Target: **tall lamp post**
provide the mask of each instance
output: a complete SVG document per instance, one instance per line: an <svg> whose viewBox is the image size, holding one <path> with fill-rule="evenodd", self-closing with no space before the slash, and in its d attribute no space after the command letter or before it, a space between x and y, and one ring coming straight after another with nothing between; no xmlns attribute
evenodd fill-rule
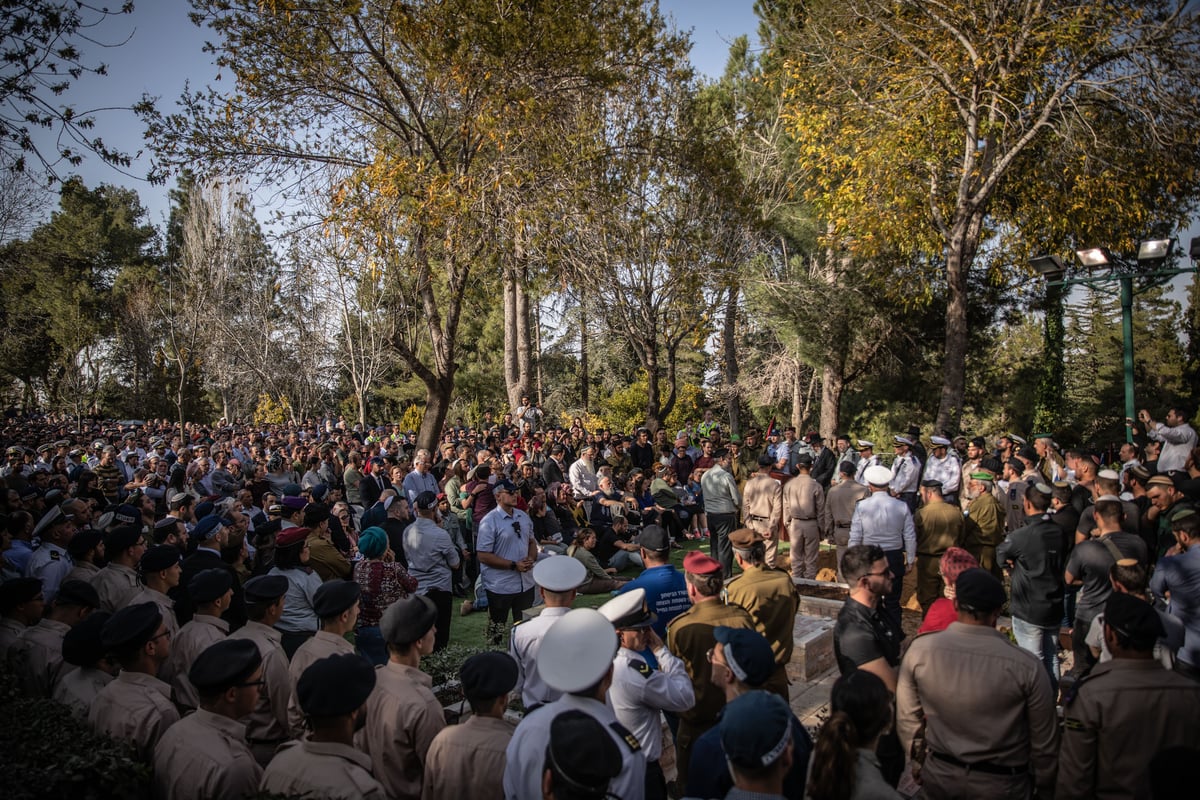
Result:
<svg viewBox="0 0 1200 800"><path fill-rule="evenodd" d="M1061 304L1064 288L1076 285L1086 285L1111 294L1108 284L1117 283L1122 313L1126 441L1133 442L1132 421L1135 417L1133 334L1132 313L1134 297L1163 284L1173 276L1196 271L1195 260L1200 257L1200 237L1192 239L1189 249L1190 266L1181 268L1169 265L1175 242L1173 238L1141 241L1135 261L1114 254L1103 248L1091 248L1075 251L1076 262L1089 274L1067 278L1067 266L1057 255L1038 256L1031 260L1031 266L1047 280L1047 344L1055 347L1061 364ZM1051 331L1051 316L1056 312L1058 321L1057 331ZM1050 310L1051 292L1057 308ZM1043 400L1040 386L1039 401Z"/></svg>

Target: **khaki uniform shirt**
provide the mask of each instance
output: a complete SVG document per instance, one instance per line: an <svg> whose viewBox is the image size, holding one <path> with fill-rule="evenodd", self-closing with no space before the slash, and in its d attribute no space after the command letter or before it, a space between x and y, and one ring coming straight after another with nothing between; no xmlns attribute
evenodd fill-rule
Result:
<svg viewBox="0 0 1200 800"><path fill-rule="evenodd" d="M822 530L829 535L836 529L843 529L847 537L853 516L855 507L859 501L870 495L869 489L850 478L841 483L831 487L826 495L822 518L823 518Z"/></svg>
<svg viewBox="0 0 1200 800"><path fill-rule="evenodd" d="M1164 669L1156 660L1116 659L1097 665L1079 685L1074 699L1065 710L1056 798L1128 798L1151 798L1149 769L1152 757L1170 747L1194 748L1200 739L1200 683Z"/></svg>
<svg viewBox="0 0 1200 800"><path fill-rule="evenodd" d="M1039 659L1015 645L993 628L954 622L944 631L915 638L901 663L897 689L897 730L906 753L924 719L929 752L941 753L968 763L989 762L995 765L1029 768L1038 787L1047 792L1053 789L1057 754L1057 718L1049 678Z"/></svg>
<svg viewBox="0 0 1200 800"><path fill-rule="evenodd" d="M246 742L244 725L229 718L201 709L185 717L166 731L154 750L154 797L166 800L235 800L257 793L262 770L254 758Z"/></svg>
<svg viewBox="0 0 1200 800"><path fill-rule="evenodd" d="M0 659L6 658L8 649L21 635L25 631L27 626L15 619L8 617L0 617Z"/></svg>
<svg viewBox="0 0 1200 800"><path fill-rule="evenodd" d="M1000 503L991 493L986 493L971 501L968 506L968 515L964 524L964 546L970 549L968 545L996 547L1004 540L1004 513Z"/></svg>
<svg viewBox="0 0 1200 800"><path fill-rule="evenodd" d="M370 757L350 746L324 742L300 741L284 744L264 772L260 787L263 792L292 796L299 795L335 800L387 800L388 796L383 787L372 775Z"/></svg>
<svg viewBox="0 0 1200 800"><path fill-rule="evenodd" d="M183 708L194 709L199 707L198 692L187 676L191 666L201 653L211 645L227 637L229 630L229 623L220 618L204 614L196 614L193 619L184 625L177 636L172 640L170 654L159 677L172 686L176 703Z"/></svg>
<svg viewBox="0 0 1200 800"><path fill-rule="evenodd" d="M784 666L791 660L794 644L793 640L795 619L799 606L799 596L788 572L778 569L748 566L744 572L730 580L726 588L727 601L746 610L754 621L755 627L771 644L777 666Z"/></svg>
<svg viewBox="0 0 1200 800"><path fill-rule="evenodd" d="M746 610L737 605L726 605L717 597L696 604L672 620L667 627L667 645L669 650L683 661L694 688L696 701L691 710L683 713L679 716L701 730L713 725L725 703L724 691L711 683L711 665L706 652L717 644L713 634L714 627L755 628L754 620Z"/></svg>
<svg viewBox="0 0 1200 800"><path fill-rule="evenodd" d="M287 707L291 692L291 685L288 672L288 659L281 645L281 633L275 629L256 621L251 620L228 637L234 639L249 639L258 646L262 659L262 677L264 681L257 706L252 714L241 720L246 726L246 738L252 745L256 743L278 743L289 739L287 720Z"/></svg>
<svg viewBox="0 0 1200 800"><path fill-rule="evenodd" d="M350 562L334 547L330 541L319 535L309 535L306 540L310 553L308 564L324 582L335 579L350 580L352 569Z"/></svg>
<svg viewBox="0 0 1200 800"><path fill-rule="evenodd" d="M92 584L98 593L102 610L113 613L129 605L133 598L138 594L142 587L134 570L121 564L111 562L92 577Z"/></svg>
<svg viewBox="0 0 1200 800"><path fill-rule="evenodd" d="M940 556L950 547L959 545L963 540L965 519L959 507L945 502L933 502L920 507L914 516L914 522L917 538L917 551L919 555Z"/></svg>
<svg viewBox="0 0 1200 800"><path fill-rule="evenodd" d="M174 609L174 601L168 596L154 589L143 586L140 592L130 600L129 605L134 605L149 602L154 602L158 605L164 621L171 633L173 641L180 631Z"/></svg>
<svg viewBox="0 0 1200 800"><path fill-rule="evenodd" d="M421 800L456 800L468 798L472 800L503 800L503 783L499 778L503 776L506 764L505 752L516 728L508 722L491 717L471 716L464 723L446 727L434 738L426 757Z"/></svg>
<svg viewBox="0 0 1200 800"><path fill-rule="evenodd" d="M431 689L432 681L429 675L406 665L390 662L376 669L377 683L367 702L369 709L366 726L359 734L363 752L370 754L374 774L392 799L399 800L418 800L421 795L425 759L433 739L445 726L444 713Z"/></svg>
<svg viewBox="0 0 1200 800"><path fill-rule="evenodd" d="M37 625L26 628L8 650L8 663L20 682L24 692L31 697L50 698L57 683L65 673L76 668L62 660L62 639L71 627L65 623L44 617Z"/></svg>
<svg viewBox="0 0 1200 800"><path fill-rule="evenodd" d="M296 690L300 678L305 670L318 660L337 654L355 653L355 648L345 638L320 629L316 634L301 645L294 654L288 667L289 681L289 698L287 708L287 718L292 737L299 739L304 737L307 732L304 723L304 714L299 705Z"/></svg>
<svg viewBox="0 0 1200 800"><path fill-rule="evenodd" d="M159 741L170 726L179 721L180 717L170 698L170 687L155 677L141 673L122 671L116 678L101 690L92 704L89 714L89 723L98 732L133 744L141 761L150 762Z"/></svg>
<svg viewBox="0 0 1200 800"><path fill-rule="evenodd" d="M744 523L758 531L773 535L778 531L782 515L782 486L778 480L767 475L756 473L746 482L742 508L742 518Z"/></svg>
<svg viewBox="0 0 1200 800"><path fill-rule="evenodd" d="M71 580L79 580L90 583L101 570L101 568L90 562L76 562L72 570L65 576L64 581Z"/></svg>
<svg viewBox="0 0 1200 800"><path fill-rule="evenodd" d="M788 524L792 519L807 521L817 521L822 536L829 531L823 526L825 494L820 484L808 474L799 474L782 486L783 521Z"/></svg>
<svg viewBox="0 0 1200 800"><path fill-rule="evenodd" d="M90 667L75 668L62 676L53 692L53 699L71 709L72 713L81 720L87 720L91 706L99 692L113 680L114 676L102 670Z"/></svg>

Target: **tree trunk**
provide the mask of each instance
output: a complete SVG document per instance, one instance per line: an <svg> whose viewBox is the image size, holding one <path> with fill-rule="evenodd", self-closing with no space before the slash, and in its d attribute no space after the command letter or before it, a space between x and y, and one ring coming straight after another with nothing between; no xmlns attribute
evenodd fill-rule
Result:
<svg viewBox="0 0 1200 800"><path fill-rule="evenodd" d="M793 370L792 391L792 409L790 419L790 424L798 430L801 427L804 410L801 367L800 363L797 359L794 364Z"/></svg>
<svg viewBox="0 0 1200 800"><path fill-rule="evenodd" d="M947 280L947 302L945 316L945 327L943 383L934 431L945 434L957 432L962 413L965 394L965 367L968 331L967 306L967 275L974 257L982 225L982 215L964 210L956 215L947 252L946 270Z"/></svg>
<svg viewBox="0 0 1200 800"><path fill-rule="evenodd" d="M540 301L534 303L533 308L534 315L533 320L534 347L535 347L534 359L535 369L535 379L537 402L540 407L544 403L543 386L543 376L541 360L542 348L542 343L540 325Z"/></svg>
<svg viewBox="0 0 1200 800"><path fill-rule="evenodd" d="M736 323L737 319L739 288L736 283L729 286L722 337L724 368L726 414L729 420L730 435L740 434L740 406L737 389L739 370L737 354Z"/></svg>
<svg viewBox="0 0 1200 800"><path fill-rule="evenodd" d="M517 398L520 402L521 396L529 394L532 383L531 374L531 361L532 343L530 302L526 284L526 270L522 267L516 277L515 285L516 351L516 374L518 386Z"/></svg>
<svg viewBox="0 0 1200 800"><path fill-rule="evenodd" d="M520 402L521 388L519 384L518 363L518 347L517 278L513 270L507 268L504 272L503 285L504 347L504 372L509 409L516 409Z"/></svg>
<svg viewBox="0 0 1200 800"><path fill-rule="evenodd" d="M652 433L656 432L661 425L662 421L660 414L661 401L660 390L660 368L655 347L647 346L646 351L647 394L646 425Z"/></svg>
<svg viewBox="0 0 1200 800"><path fill-rule="evenodd" d="M355 393L358 407L358 423L363 426L364 430L366 429L366 390L362 390Z"/></svg>
<svg viewBox="0 0 1200 800"><path fill-rule="evenodd" d="M417 446L435 452L441 436L441 431L448 413L454 385L454 377L452 371L449 375L438 376L431 382L426 382L426 406L417 438Z"/></svg>
<svg viewBox="0 0 1200 800"><path fill-rule="evenodd" d="M840 405L844 384L845 357L828 359L822 370L821 399L821 409L819 431L822 437L829 442L837 434L840 421Z"/></svg>
<svg viewBox="0 0 1200 800"><path fill-rule="evenodd" d="M589 371L588 344L588 322L585 304L581 296L579 308L579 338L580 344L579 361L580 393L581 403L585 413L589 413L589 384L590 380Z"/></svg>
<svg viewBox="0 0 1200 800"><path fill-rule="evenodd" d="M1038 431L1058 433L1063 423L1064 386L1063 342L1065 335L1063 315L1063 287L1059 284L1047 284L1044 308L1044 350L1040 368L1039 384L1037 390L1033 427Z"/></svg>

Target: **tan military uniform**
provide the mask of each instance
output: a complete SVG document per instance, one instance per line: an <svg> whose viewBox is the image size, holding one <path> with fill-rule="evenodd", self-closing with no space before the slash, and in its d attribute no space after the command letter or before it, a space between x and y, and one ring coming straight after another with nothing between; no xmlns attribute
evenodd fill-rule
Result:
<svg viewBox="0 0 1200 800"><path fill-rule="evenodd" d="M204 614L196 614L180 631L177 637L173 639L169 656L158 676L173 687L175 701L182 709L195 709L199 707L199 697L196 689L188 677L188 672L196 659L209 646L227 637L229 630L229 623L220 618Z"/></svg>
<svg viewBox="0 0 1200 800"><path fill-rule="evenodd" d="M770 642L775 656L776 669L771 678L762 688L776 693L790 702L786 666L793 655L795 618L799 607L799 596L790 576L781 570L748 566L742 574L730 580L725 591L728 602L745 609L753 619L757 630Z"/></svg>
<svg viewBox="0 0 1200 800"><path fill-rule="evenodd" d="M288 659L281 645L281 634L276 629L251 619L241 628L231 634L230 639L249 639L258 646L262 660L262 677L264 681L257 706L252 714L240 721L245 723L247 740L258 763L265 767L271 760L278 745L289 739L289 728L287 722L287 708L291 693L291 685L288 672Z"/></svg>
<svg viewBox="0 0 1200 800"><path fill-rule="evenodd" d="M21 635L25 631L27 626L15 619L8 617L0 617L0 659L6 658L8 649Z"/></svg>
<svg viewBox="0 0 1200 800"><path fill-rule="evenodd" d="M397 800L419 800L421 793L425 758L433 739L445 726L443 711L431 689L432 681L429 675L406 665L390 662L376 669L377 683L367 702L369 709L366 726L359 734L362 750L370 755L374 773L389 795Z"/></svg>
<svg viewBox="0 0 1200 800"><path fill-rule="evenodd" d="M129 606L147 602L153 602L157 604L173 640L178 635L180 630L174 610L174 601L168 596L154 589L142 586L140 591L131 599Z"/></svg>
<svg viewBox="0 0 1200 800"><path fill-rule="evenodd" d="M285 744L263 774L260 787L263 792L282 795L318 797L328 800L387 800L388 796L383 787L372 775L370 757L351 746L324 742L301 741ZM500 776L494 777L498 786Z"/></svg>
<svg viewBox="0 0 1200 800"><path fill-rule="evenodd" d="M123 671L99 692L89 711L89 723L97 732L134 744L139 759L149 762L159 741L170 726L179 721L180 717L170 698L170 686L155 677L141 673Z"/></svg>
<svg viewBox="0 0 1200 800"><path fill-rule="evenodd" d="M968 493L968 484L971 474L979 471L979 459L964 461L962 466L959 499L959 505L964 512L967 510L972 499Z"/></svg>
<svg viewBox="0 0 1200 800"><path fill-rule="evenodd" d="M774 566L782 517L782 486L778 480L762 473L756 473L747 481L743 495L742 514L743 524L759 533L763 537L766 553L766 562L768 566Z"/></svg>
<svg viewBox="0 0 1200 800"><path fill-rule="evenodd" d="M914 523L917 539L917 557L916 561L917 579L917 599L924 612L928 611L933 602L942 596L944 583L939 571L940 558L950 546L960 546L963 541L965 520L958 506L940 500L923 505L914 515Z"/></svg>
<svg viewBox="0 0 1200 800"><path fill-rule="evenodd" d="M783 519L789 532L791 573L792 580L816 578L820 539L827 532L823 527L825 495L821 485L808 474L800 473L782 486Z"/></svg>
<svg viewBox="0 0 1200 800"><path fill-rule="evenodd" d="M945 631L916 638L901 662L897 688L897 728L905 753L924 721L928 755L920 772L929 797L1026 797L1034 784L1046 794L1053 790L1057 751L1057 719L1048 674L1037 658L1013 644L994 628L953 622ZM987 765L987 770L973 769L962 765ZM1006 769L1011 774L993 774Z"/></svg>
<svg viewBox="0 0 1200 800"><path fill-rule="evenodd" d="M667 627L667 645L669 650L684 662L695 692L696 702L692 709L680 715L680 723L676 738L676 763L679 774L678 785L686 785L687 769L693 743L716 723L718 715L725 704L724 692L711 683L711 667L706 654L716 643L713 633L714 627L755 628L754 620L746 610L736 605L726 605L717 597L696 604L672 620Z"/></svg>
<svg viewBox="0 0 1200 800"><path fill-rule="evenodd" d="M121 564L111 562L93 576L91 583L98 593L102 610L113 613L129 605L142 588L135 570Z"/></svg>
<svg viewBox="0 0 1200 800"><path fill-rule="evenodd" d="M77 718L86 721L92 704L100 691L114 679L113 675L93 667L85 667L71 670L62 676L54 689L53 697L55 701L68 707Z"/></svg>
<svg viewBox="0 0 1200 800"><path fill-rule="evenodd" d="M464 723L446 727L434 739L426 758L421 800L458 800L462 798L485 800L503 800L503 783L499 778L504 774L506 763L505 752L515 729L513 725L503 720L490 717L471 716Z"/></svg>
<svg viewBox="0 0 1200 800"><path fill-rule="evenodd" d="M356 649L345 638L320 629L316 634L299 647L293 656L288 668L289 684L289 698L287 708L287 718L292 737L299 739L305 736L304 714L299 705L296 690L299 680L305 670L318 660L332 655L354 653Z"/></svg>
<svg viewBox="0 0 1200 800"><path fill-rule="evenodd" d="M319 535L309 535L306 540L310 553L308 564L318 575L323 582L337 579L347 580L351 577L352 568L350 562L334 547L330 541Z"/></svg>
<svg viewBox="0 0 1200 800"><path fill-rule="evenodd" d="M24 692L31 697L50 698L57 683L65 673L76 668L62 660L62 640L71 627L65 623L44 617L37 625L26 628L8 650L8 664L17 677Z"/></svg>
<svg viewBox="0 0 1200 800"><path fill-rule="evenodd" d="M98 573L101 571L101 568L90 562L76 562L74 567L64 578L64 582L68 580L80 580L90 584Z"/></svg>
<svg viewBox="0 0 1200 800"><path fill-rule="evenodd" d="M964 527L963 547L977 559L981 567L988 570L999 579L1003 579L1000 567L995 557L996 547L1004 540L1004 513L1000 503L992 493L985 493L969 502Z"/></svg>
<svg viewBox="0 0 1200 800"><path fill-rule="evenodd" d="M154 751L153 763L155 796L172 800L214 800L226 798L233 800L257 793L262 772L245 741L245 726L229 718L200 709L185 717L166 731Z"/></svg>
<svg viewBox="0 0 1200 800"><path fill-rule="evenodd" d="M829 489L826 495L823 516L823 530L833 538L837 553L838 576L841 580L841 562L849 543L850 529L855 507L859 501L870 495L869 489L853 479L847 479Z"/></svg>
<svg viewBox="0 0 1200 800"><path fill-rule="evenodd" d="M1200 738L1200 684L1176 673L1164 670L1156 660L1121 659L1100 663L1079 684L1074 699L1066 708L1059 759L1056 798L1146 798L1151 798L1149 769L1154 756L1173 747L1195 748Z"/></svg>

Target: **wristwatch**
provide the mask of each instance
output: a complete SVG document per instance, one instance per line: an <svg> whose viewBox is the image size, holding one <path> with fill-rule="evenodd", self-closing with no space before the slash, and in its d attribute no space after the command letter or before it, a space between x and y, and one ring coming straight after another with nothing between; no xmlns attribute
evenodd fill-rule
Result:
<svg viewBox="0 0 1200 800"><path fill-rule="evenodd" d="M514 561L510 561L510 570L512 571L516 571L518 567L517 563Z"/></svg>

